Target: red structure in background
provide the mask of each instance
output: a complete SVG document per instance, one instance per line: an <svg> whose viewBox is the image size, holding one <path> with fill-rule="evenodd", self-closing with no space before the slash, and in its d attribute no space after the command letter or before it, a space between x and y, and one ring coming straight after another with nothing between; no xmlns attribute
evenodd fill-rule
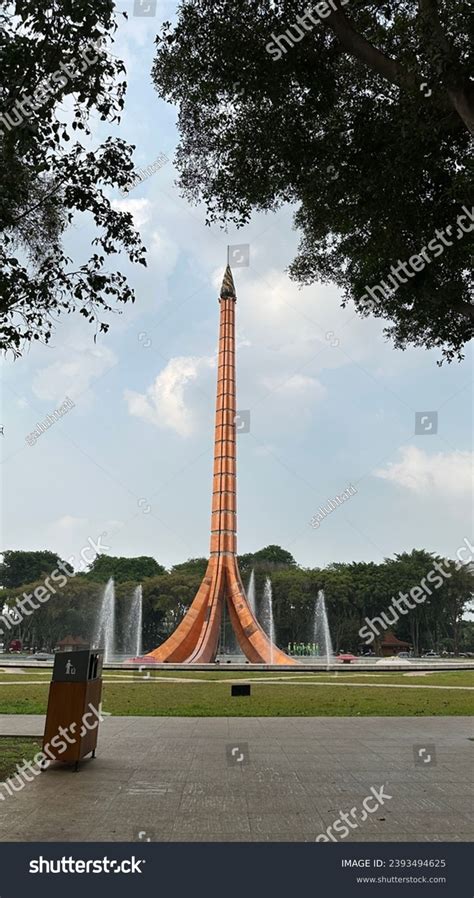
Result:
<svg viewBox="0 0 474 898"><path fill-rule="evenodd" d="M248 603L242 583L237 559L236 458L236 389L235 366L235 319L236 293L231 269L227 265L220 293L220 320L215 431L210 556L204 579L186 615L171 636L158 648L141 659L150 662L189 663L208 663L214 661L217 653L223 609L226 601L231 622L242 651L250 662L292 665L297 663L272 643L254 616Z"/></svg>
<svg viewBox="0 0 474 898"><path fill-rule="evenodd" d="M21 640L17 639L12 639L14 640L11 640L8 646L8 652L13 653L21 653L23 648L23 646Z"/></svg>
<svg viewBox="0 0 474 898"><path fill-rule="evenodd" d="M401 652L408 653L412 648L411 643L401 640L394 635L393 631L388 630L380 643L380 647L382 656L387 657L397 656Z"/></svg>

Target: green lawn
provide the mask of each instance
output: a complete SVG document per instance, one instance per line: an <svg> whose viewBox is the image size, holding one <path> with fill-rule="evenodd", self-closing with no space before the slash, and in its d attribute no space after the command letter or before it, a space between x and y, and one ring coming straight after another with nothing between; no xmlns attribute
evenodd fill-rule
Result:
<svg viewBox="0 0 474 898"><path fill-rule="evenodd" d="M144 678L205 680L216 682L268 680L290 682L327 682L333 679L337 682L379 683L384 682L405 685L417 684L424 685L470 686L474 688L474 669L470 670L427 672L421 676L414 676L410 673L385 671L381 672L367 672L343 669L333 672L306 672L299 669L291 671L237 671L221 670L215 671L183 670L121 671L104 671L104 680L128 678L135 680Z"/></svg>
<svg viewBox="0 0 474 898"><path fill-rule="evenodd" d="M458 671L433 673L420 677L412 677L405 674L385 672L380 674L351 673L294 675L257 672L203 671L157 671L152 673L151 680L137 679L137 673L105 672L103 708L114 715L163 716L403 716L471 715L474 709L474 692L466 690L418 688L437 685L451 687L474 686L474 671ZM9 681L12 675L3 675L0 681L0 713L45 713L50 677L36 677L43 682L37 685L30 681L30 674L13 677L15 683ZM230 680L253 680L251 698L234 698L230 696ZM374 688L371 684L387 685L391 688ZM172 677L179 678L180 682L172 682ZM193 679L205 682L188 682ZM113 679L123 680L114 684Z"/></svg>
<svg viewBox="0 0 474 898"><path fill-rule="evenodd" d="M16 765L25 760L32 760L35 755L41 750L41 745L39 741L32 737L0 736L0 781L2 781L16 772Z"/></svg>
<svg viewBox="0 0 474 898"><path fill-rule="evenodd" d="M272 680L308 682L329 681L333 679L337 682L388 683L431 685L466 686L474 687L474 669L428 672L414 675L410 672L378 671L367 672L342 668L334 672L314 672L297 669L271 672L251 670L233 671L223 669L211 670L151 670L147 671L105 670L103 674L104 680L128 679L139 682L143 679L171 679L222 682L237 681ZM51 679L51 670L42 670L33 671L26 669L22 672L0 673L0 683L20 682L21 684L38 681L49 683Z"/></svg>

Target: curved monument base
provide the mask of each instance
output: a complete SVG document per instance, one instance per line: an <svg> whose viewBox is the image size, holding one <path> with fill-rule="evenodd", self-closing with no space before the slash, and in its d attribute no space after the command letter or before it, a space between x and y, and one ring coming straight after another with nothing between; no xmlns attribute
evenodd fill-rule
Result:
<svg viewBox="0 0 474 898"><path fill-rule="evenodd" d="M171 636L159 647L139 660L154 663L211 663L215 660L218 648L223 605L226 600L232 625L242 652L251 663L286 665L296 665L296 661L273 644L253 614L247 600L241 580L236 557L232 555L211 556L202 583L186 615Z"/></svg>

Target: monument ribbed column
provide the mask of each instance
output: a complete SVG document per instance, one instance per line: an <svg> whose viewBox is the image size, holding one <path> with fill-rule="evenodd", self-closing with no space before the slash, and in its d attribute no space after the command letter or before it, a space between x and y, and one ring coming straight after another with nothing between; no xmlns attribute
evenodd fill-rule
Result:
<svg viewBox="0 0 474 898"><path fill-rule="evenodd" d="M210 556L206 572L197 594L185 616L173 634L158 648L145 657L150 661L182 663L208 663L214 660L217 653L224 602L227 602L231 622L242 650L252 663L295 664L294 660L272 644L250 609L242 584L237 558L237 528L236 487L237 483L236 456L236 385L235 362L235 323L236 293L231 270L227 265L219 297L220 309L213 477L211 516Z"/></svg>
<svg viewBox="0 0 474 898"><path fill-rule="evenodd" d="M220 297L220 318L217 387L214 458L210 556L222 554L236 554L237 548L236 541L236 428L235 424L236 410L235 357L235 297ZM230 269L226 282L231 278Z"/></svg>

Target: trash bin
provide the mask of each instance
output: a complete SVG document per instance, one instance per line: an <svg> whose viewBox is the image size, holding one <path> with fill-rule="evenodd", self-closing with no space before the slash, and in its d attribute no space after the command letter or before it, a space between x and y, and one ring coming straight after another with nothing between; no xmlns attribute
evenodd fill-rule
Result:
<svg viewBox="0 0 474 898"><path fill-rule="evenodd" d="M52 679L50 687L47 714L43 742L43 750L48 749L46 753L48 757L66 763L74 763L77 771L81 759L90 754L95 758L100 718L100 707L102 692L102 674L103 652L95 650L59 651L55 656Z"/></svg>

